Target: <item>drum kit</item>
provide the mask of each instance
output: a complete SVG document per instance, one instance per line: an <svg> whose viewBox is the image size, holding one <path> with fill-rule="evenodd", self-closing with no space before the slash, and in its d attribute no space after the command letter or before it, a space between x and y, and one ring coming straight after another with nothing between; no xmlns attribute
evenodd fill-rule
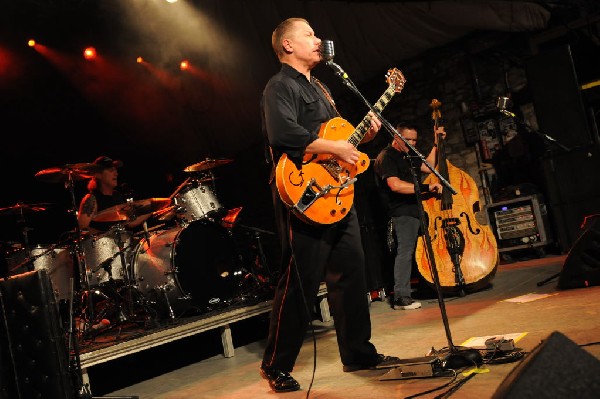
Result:
<svg viewBox="0 0 600 399"><path fill-rule="evenodd" d="M9 276L31 270L46 269L55 293L55 298L69 308L69 318L77 320L77 330L84 337L114 326L122 326L124 322L143 323L144 327L157 326L162 321L171 321L186 315L201 314L226 307L237 301L263 299L272 292L268 284L271 276L265 276L266 262L259 242L259 250L250 260L239 247L234 234L236 218L242 208L226 211L215 194L213 168L233 162L227 159L207 159L184 169L189 176L169 198L151 198L128 202L98 212L91 220L101 222L110 222L114 225L109 231L98 234L82 233L77 227L67 241L47 246L30 247L25 226L22 230L24 246L7 257ZM64 183L71 193L73 214L77 215L73 182L91 177L91 164L70 164L63 167L44 169L35 176L45 182ZM27 213L44 211L49 204L18 204L0 210L0 215L7 214L23 215ZM134 233L126 228L126 223L147 214L157 224L150 228L144 223L142 232Z"/></svg>

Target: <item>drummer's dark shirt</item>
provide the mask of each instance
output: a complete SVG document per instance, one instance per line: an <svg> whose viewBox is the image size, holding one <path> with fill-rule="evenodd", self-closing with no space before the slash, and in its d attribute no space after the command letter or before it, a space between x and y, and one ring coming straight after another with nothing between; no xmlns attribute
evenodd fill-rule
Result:
<svg viewBox="0 0 600 399"><path fill-rule="evenodd" d="M124 204L126 201L124 197L120 192L115 190L112 195L106 195L97 190L95 190L91 193L95 196L97 204L97 212L101 211L120 204ZM118 222L104 222L90 221L90 227L100 231L107 231Z"/></svg>

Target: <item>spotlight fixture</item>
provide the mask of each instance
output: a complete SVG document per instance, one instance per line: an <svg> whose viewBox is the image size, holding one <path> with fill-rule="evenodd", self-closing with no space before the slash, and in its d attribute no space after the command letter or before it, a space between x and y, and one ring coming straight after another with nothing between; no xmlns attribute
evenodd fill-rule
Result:
<svg viewBox="0 0 600 399"><path fill-rule="evenodd" d="M190 64L188 60L184 60L180 62L180 70L185 71L183 70L188 70L190 66Z"/></svg>
<svg viewBox="0 0 600 399"><path fill-rule="evenodd" d="M29 47L34 47L36 44L35 40L33 39L29 39L27 43Z"/></svg>

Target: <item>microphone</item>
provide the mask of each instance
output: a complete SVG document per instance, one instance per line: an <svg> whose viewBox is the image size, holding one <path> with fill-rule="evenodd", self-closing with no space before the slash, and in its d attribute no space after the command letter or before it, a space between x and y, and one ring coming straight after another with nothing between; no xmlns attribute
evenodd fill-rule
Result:
<svg viewBox="0 0 600 399"><path fill-rule="evenodd" d="M321 57L325 62L329 66L333 68L338 76L345 80L348 79L348 75L340 66L333 62L333 59L335 55L334 44L332 40L322 40L320 47L320 53Z"/></svg>
<svg viewBox="0 0 600 399"><path fill-rule="evenodd" d="M112 266L111 264L115 258L112 256L99 263L99 264L95 271L102 269L106 270L105 271L110 273L111 271Z"/></svg>
<svg viewBox="0 0 600 399"><path fill-rule="evenodd" d="M334 44L332 40L322 40L320 49L320 53L323 60L327 63L333 61L333 59L335 55Z"/></svg>

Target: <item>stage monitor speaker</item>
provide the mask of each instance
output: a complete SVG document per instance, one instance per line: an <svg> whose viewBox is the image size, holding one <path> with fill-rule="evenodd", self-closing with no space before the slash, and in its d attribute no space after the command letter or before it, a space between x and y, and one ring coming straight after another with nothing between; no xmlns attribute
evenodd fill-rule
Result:
<svg viewBox="0 0 600 399"><path fill-rule="evenodd" d="M568 398L587 399L597 398L600 391L600 361L588 352L559 332L555 331L551 334L530 352L506 377L492 396L493 399L521 399Z"/></svg>
<svg viewBox="0 0 600 399"><path fill-rule="evenodd" d="M578 288L582 288L596 285L600 285L600 215L593 215L585 218L579 238L575 241L566 258L559 276L558 288L563 289Z"/></svg>
<svg viewBox="0 0 600 399"><path fill-rule="evenodd" d="M2 393L6 398L27 399L33 398L58 399L71 399L76 397L69 371L69 356L66 336L60 322L59 311L52 285L45 269L24 273L0 280L0 301L1 305L0 324L1 349Z"/></svg>

